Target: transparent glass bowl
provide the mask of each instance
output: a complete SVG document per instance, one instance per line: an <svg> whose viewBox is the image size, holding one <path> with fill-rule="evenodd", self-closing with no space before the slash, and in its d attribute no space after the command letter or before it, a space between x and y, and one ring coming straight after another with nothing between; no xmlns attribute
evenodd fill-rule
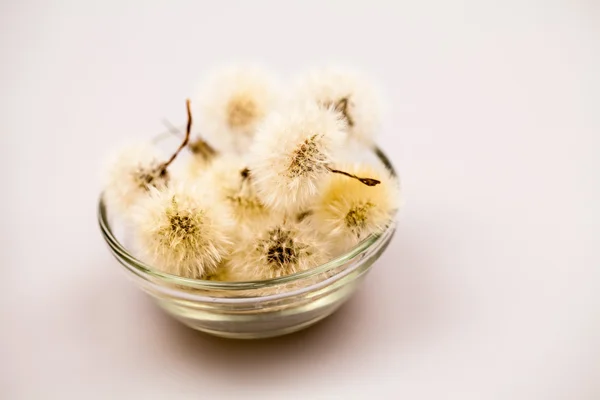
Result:
<svg viewBox="0 0 600 400"><path fill-rule="evenodd" d="M395 223L391 224L383 233L370 236L346 253L311 270L270 280L246 282L222 282L184 278L162 272L142 262L129 252L118 238L111 226L107 208L100 197L98 212L98 220L102 234L112 253L135 283L153 298L156 303L168 313L191 328L221 337L247 339L273 337L301 330L321 320L334 312L353 294L373 264L381 255L391 240L395 231ZM395 174L394 169L387 158L379 149L375 147L373 155Z"/></svg>

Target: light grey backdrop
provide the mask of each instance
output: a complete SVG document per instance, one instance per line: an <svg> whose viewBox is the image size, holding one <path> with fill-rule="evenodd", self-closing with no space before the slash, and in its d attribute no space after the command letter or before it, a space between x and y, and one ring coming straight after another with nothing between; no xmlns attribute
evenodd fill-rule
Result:
<svg viewBox="0 0 600 400"><path fill-rule="evenodd" d="M9 399L72 398L288 398L509 399L598 399L599 359L599 175L600 11L596 1L415 1L321 2L237 1L192 2L86 1L3 1L0 7L1 50L0 139L2 176L1 249L0 397ZM94 218L100 185L98 175L105 155L125 137L147 137L162 130L161 118L184 121L183 102L195 81L210 67L234 60L263 60L286 77L316 63L337 62L358 66L384 86L391 109L379 140L401 172L406 202L397 237L358 295L334 316L306 332L265 342L234 342L210 338L186 329L159 312L121 273L102 242Z"/></svg>

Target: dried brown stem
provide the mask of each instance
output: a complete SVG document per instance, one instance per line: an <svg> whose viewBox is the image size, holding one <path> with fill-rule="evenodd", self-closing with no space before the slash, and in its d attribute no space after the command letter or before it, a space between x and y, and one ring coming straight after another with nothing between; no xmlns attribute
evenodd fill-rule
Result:
<svg viewBox="0 0 600 400"><path fill-rule="evenodd" d="M350 115L348 111L349 99L348 97L344 97L339 100L334 106L337 111L342 113L347 122L347 123L349 127L353 127L354 126L354 122Z"/></svg>
<svg viewBox="0 0 600 400"><path fill-rule="evenodd" d="M217 150L213 148L210 144L201 137L198 137L194 140L190 140L188 145L189 149L193 154L200 155L206 160L209 160L213 158L218 154ZM180 130L176 127L169 121L167 119L163 119L163 124L169 129L169 133L179 136L181 134Z"/></svg>
<svg viewBox="0 0 600 400"><path fill-rule="evenodd" d="M375 186L381 183L379 180L371 178L365 178L354 175L347 172L331 168L331 167L327 166L326 167L330 172L339 174L355 179L368 186Z"/></svg>
<svg viewBox="0 0 600 400"><path fill-rule="evenodd" d="M189 141L192 123L192 118L190 106L190 101L188 98L186 101L186 107L188 120L187 124L185 137L183 141L175 152L170 158L169 160L162 165L162 171L166 171L168 167L176 158L183 148L187 145Z"/></svg>

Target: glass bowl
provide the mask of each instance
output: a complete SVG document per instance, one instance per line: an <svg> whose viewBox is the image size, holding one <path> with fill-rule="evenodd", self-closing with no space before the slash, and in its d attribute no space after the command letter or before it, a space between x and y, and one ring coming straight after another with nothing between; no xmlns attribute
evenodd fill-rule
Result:
<svg viewBox="0 0 600 400"><path fill-rule="evenodd" d="M152 297L159 306L175 318L191 328L221 337L247 339L274 337L303 329L332 314L355 292L375 262L385 250L394 235L396 225L393 221L383 233L368 237L348 252L324 264L310 270L270 280L241 282L224 282L186 278L162 272L138 259L126 249L126 235L118 235L101 196L98 208L98 221L102 235L113 255L137 285ZM380 149L374 148L372 154L395 175L395 171L388 159Z"/></svg>

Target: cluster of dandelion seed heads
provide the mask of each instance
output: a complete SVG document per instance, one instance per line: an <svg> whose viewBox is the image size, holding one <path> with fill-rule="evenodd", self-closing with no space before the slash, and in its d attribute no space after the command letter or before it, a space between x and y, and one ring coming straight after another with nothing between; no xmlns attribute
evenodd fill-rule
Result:
<svg viewBox="0 0 600 400"><path fill-rule="evenodd" d="M132 222L131 232L136 256L151 266L164 272L189 278L228 281L250 281L272 279L308 270L329 261L331 257L350 249L369 235L381 233L392 222L399 203L399 184L385 167L359 163L348 163L347 147L359 143L367 153L380 118L375 93L361 78L338 70L321 70L305 76L299 89L283 95L269 73L255 68L230 68L215 73L201 85L195 98L188 102L188 123L184 140L170 158L148 145L124 149L110 166L104 193L105 203ZM191 137L193 115L194 133Z"/></svg>

